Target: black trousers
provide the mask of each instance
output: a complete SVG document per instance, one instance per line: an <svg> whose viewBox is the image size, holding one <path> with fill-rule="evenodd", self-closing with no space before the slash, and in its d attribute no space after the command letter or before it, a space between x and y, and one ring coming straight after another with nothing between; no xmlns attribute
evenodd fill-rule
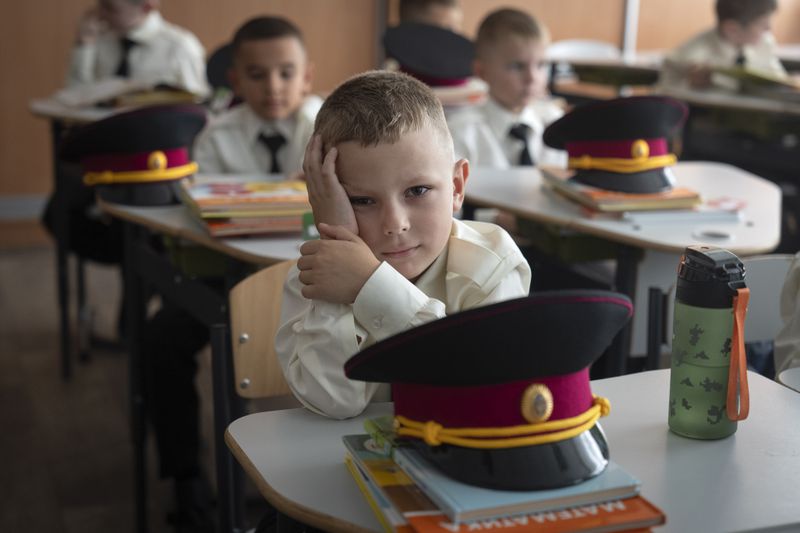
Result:
<svg viewBox="0 0 800 533"><path fill-rule="evenodd" d="M159 457L161 477L185 478L199 474L199 404L195 381L197 366L196 354L209 342L209 327L165 299L160 310L145 324L142 350L147 364L147 410L154 429Z"/></svg>

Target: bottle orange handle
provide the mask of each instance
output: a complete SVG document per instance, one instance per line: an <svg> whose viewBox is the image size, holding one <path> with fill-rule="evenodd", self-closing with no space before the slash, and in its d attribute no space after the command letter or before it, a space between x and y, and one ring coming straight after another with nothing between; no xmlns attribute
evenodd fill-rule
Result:
<svg viewBox="0 0 800 533"><path fill-rule="evenodd" d="M744 326L749 297L749 288L739 288L733 299L733 311L734 315L731 352L727 391L726 410L729 420L736 421L746 419L749 413L749 391L747 377L747 364L744 343ZM738 391L738 403L737 400L737 389Z"/></svg>

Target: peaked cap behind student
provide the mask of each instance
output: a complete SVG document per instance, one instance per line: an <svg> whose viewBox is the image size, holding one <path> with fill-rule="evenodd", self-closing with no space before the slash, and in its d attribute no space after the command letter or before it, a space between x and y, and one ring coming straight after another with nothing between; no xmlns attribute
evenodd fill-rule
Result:
<svg viewBox="0 0 800 533"><path fill-rule="evenodd" d="M589 384L589 368L631 316L633 306L626 296L612 292L583 290L544 292L454 314L396 335L361 351L346 362L345 373L350 379L391 383L398 435L449 476L469 484L505 490L535 490L572 485L601 473L608 463L609 449L597 419L609 412L608 400L593 397Z"/></svg>
<svg viewBox="0 0 800 533"><path fill-rule="evenodd" d="M177 104L144 107L116 114L102 120L72 130L62 142L60 156L63 160L81 163L85 184L97 187L98 196L110 202L132 205L166 205L179 202L178 181L197 172L197 165L190 159L190 151L193 140L206 123L206 114L202 106L191 104Z"/></svg>
<svg viewBox="0 0 800 533"><path fill-rule="evenodd" d="M465 37L447 29L427 24L412 22L405 22L387 30L382 38L387 56L396 60L400 66L400 70L415 77L432 87L440 87L460 85L464 84L472 74L472 64L475 55L473 43Z"/></svg>
<svg viewBox="0 0 800 533"><path fill-rule="evenodd" d="M655 96L640 96L601 101L579 106L548 126L544 131L543 140L547 146L568 151L568 167L576 170L575 181L598 188L629 193L656 193L670 190L673 182L668 168L678 160L669 150L669 142L682 126L688 113L686 105L672 98Z"/></svg>

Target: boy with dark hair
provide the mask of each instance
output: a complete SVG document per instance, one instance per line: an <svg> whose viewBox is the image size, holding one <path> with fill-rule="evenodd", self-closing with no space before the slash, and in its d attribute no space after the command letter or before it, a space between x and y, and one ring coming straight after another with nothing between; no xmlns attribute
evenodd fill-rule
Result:
<svg viewBox="0 0 800 533"><path fill-rule="evenodd" d="M452 115L449 121L457 155L468 159L474 165L502 168L543 164L563 166L565 159L563 152L547 148L541 141L544 128L563 114L563 110L545 97L548 72L545 60L545 52L549 37L547 29L533 17L517 9L500 9L489 14L480 25L476 41L476 56L473 67L474 73L489 85L489 97L485 103Z"/></svg>
<svg viewBox="0 0 800 533"><path fill-rule="evenodd" d="M713 68L739 66L755 72L786 78L786 72L776 54L774 39L770 31L772 18L777 8L777 0L717 0L716 5L717 26L694 37L669 54L664 63L660 84L667 88L693 88L700 89L712 87L736 90L736 81L727 76L713 73Z"/></svg>
<svg viewBox="0 0 800 533"><path fill-rule="evenodd" d="M203 96L208 93L205 71L205 53L203 47L193 34L164 20L158 10L159 0L98 0L96 6L85 13L79 24L68 75L68 84L90 83L115 76L166 84Z"/></svg>
<svg viewBox="0 0 800 533"><path fill-rule="evenodd" d="M335 418L355 417L372 399L388 399L386 391L377 384L353 381L344 376L343 363L354 353L396 333L455 312L528 294L530 268L510 236L497 225L477 222L462 222L452 217L462 204L470 166L466 160L456 159L441 104L428 86L405 74L377 70L350 79L337 88L324 102L316 120L315 134L306 151L304 169L315 219L322 238L303 244L298 264L290 271L285 285L276 348L285 376L296 397L312 411Z"/></svg>
<svg viewBox="0 0 800 533"><path fill-rule="evenodd" d="M202 173L270 173L285 176L299 173L305 147L311 135L314 118L322 102L317 96L309 96L312 76L312 66L307 56L301 31L288 20L277 17L257 17L248 21L237 30L232 41L233 64L230 73L230 80L236 94L244 103L214 118L199 136L195 144L194 155Z"/></svg>

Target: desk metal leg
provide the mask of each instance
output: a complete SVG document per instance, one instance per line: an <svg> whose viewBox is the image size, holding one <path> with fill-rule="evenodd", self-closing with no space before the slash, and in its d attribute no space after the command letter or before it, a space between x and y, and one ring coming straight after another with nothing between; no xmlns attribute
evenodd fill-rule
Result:
<svg viewBox="0 0 800 533"><path fill-rule="evenodd" d="M615 276L615 290L628 296L633 303L635 300L636 282L640 252L635 248L620 244L617 253L617 262ZM632 320L616 335L608 351L608 358L606 362L606 377L612 377L625 374L627 360L630 354L632 331Z"/></svg>
<svg viewBox="0 0 800 533"><path fill-rule="evenodd" d="M217 475L217 487L219 506L219 527L221 531L227 532L244 531L243 517L242 477L238 467L224 440L224 435L228 425L232 422L234 413L238 415L241 410L239 400L233 393L232 387L233 377L228 323L212 325L210 329L212 360L214 403L214 423L215 459Z"/></svg>
<svg viewBox="0 0 800 533"><path fill-rule="evenodd" d="M135 516L137 533L143 533L147 531L146 440L145 371L141 343L145 312L143 282L136 265L138 244L144 233L140 227L130 223L125 223L125 283L128 329L130 406L131 428L134 451Z"/></svg>

